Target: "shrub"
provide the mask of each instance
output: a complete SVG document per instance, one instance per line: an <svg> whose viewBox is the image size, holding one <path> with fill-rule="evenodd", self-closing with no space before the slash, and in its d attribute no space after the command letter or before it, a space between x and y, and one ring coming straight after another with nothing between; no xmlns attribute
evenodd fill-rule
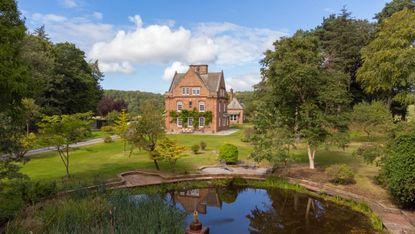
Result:
<svg viewBox="0 0 415 234"><path fill-rule="evenodd" d="M100 127L102 128L100 130L107 133L113 134L114 132L114 128L111 126L107 125L107 126Z"/></svg>
<svg viewBox="0 0 415 234"><path fill-rule="evenodd" d="M230 128L237 129L242 129L243 127L243 125L241 124L234 124L230 125Z"/></svg>
<svg viewBox="0 0 415 234"><path fill-rule="evenodd" d="M225 144L220 147L219 158L219 159L224 161L227 163L236 163L238 160L238 149L235 145L229 144Z"/></svg>
<svg viewBox="0 0 415 234"><path fill-rule="evenodd" d="M203 141L201 141L200 144L200 148L203 150L205 150L207 146L207 143Z"/></svg>
<svg viewBox="0 0 415 234"><path fill-rule="evenodd" d="M376 160L381 157L383 153L382 146L379 144L364 144L358 148L354 153L353 151L353 155L356 156L362 157L364 161L368 164L375 162L375 160Z"/></svg>
<svg viewBox="0 0 415 234"><path fill-rule="evenodd" d="M386 184L392 195L403 207L415 207L415 134L413 134L400 136L395 139L387 146L385 155L381 162L381 171L380 176Z"/></svg>
<svg viewBox="0 0 415 234"><path fill-rule="evenodd" d="M255 132L254 128L250 127L246 128L245 127L243 134L243 138L240 140L244 142L249 142L251 141L253 136Z"/></svg>
<svg viewBox="0 0 415 234"><path fill-rule="evenodd" d="M110 143L114 141L113 140L111 136L107 136L104 138L104 142L106 143Z"/></svg>
<svg viewBox="0 0 415 234"><path fill-rule="evenodd" d="M327 167L325 171L328 177L330 182L338 184L347 184L354 183L354 174L351 167L345 164L336 164L331 166Z"/></svg>
<svg viewBox="0 0 415 234"><path fill-rule="evenodd" d="M191 149L195 155L196 154L199 152L200 146L198 144L194 144L195 145L192 145Z"/></svg>

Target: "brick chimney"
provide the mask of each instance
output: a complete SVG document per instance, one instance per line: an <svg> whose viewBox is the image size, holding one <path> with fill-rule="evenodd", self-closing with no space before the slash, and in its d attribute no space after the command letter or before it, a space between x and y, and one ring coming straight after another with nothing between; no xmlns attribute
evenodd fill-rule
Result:
<svg viewBox="0 0 415 234"><path fill-rule="evenodd" d="M230 92L230 100L231 102L234 96L233 90L231 87Z"/></svg>
<svg viewBox="0 0 415 234"><path fill-rule="evenodd" d="M208 74L208 65L204 64L200 65L190 65L190 68L194 70L195 72L200 74L201 75Z"/></svg>

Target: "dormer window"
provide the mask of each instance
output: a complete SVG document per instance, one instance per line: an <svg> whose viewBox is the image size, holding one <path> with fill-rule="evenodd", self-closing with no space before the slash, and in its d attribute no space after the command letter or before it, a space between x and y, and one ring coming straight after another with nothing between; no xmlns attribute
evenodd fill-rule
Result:
<svg viewBox="0 0 415 234"><path fill-rule="evenodd" d="M192 95L200 95L200 87L193 87L192 90Z"/></svg>
<svg viewBox="0 0 415 234"><path fill-rule="evenodd" d="M182 95L189 95L190 93L190 88L188 87L182 87Z"/></svg>

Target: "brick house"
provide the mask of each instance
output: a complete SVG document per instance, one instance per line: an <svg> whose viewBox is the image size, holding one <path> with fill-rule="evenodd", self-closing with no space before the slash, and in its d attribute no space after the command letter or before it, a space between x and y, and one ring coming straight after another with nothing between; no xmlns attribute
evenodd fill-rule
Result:
<svg viewBox="0 0 415 234"><path fill-rule="evenodd" d="M228 99L223 72L208 72L208 65L190 65L187 73L175 73L169 89L165 94L166 122L166 130L170 132L192 132L196 131L209 132L217 132L229 128L227 113ZM194 110L199 113L202 117L190 117L185 118L177 116L183 113L182 110L186 110L190 111ZM211 119L205 115L211 113ZM172 117L172 112L177 115Z"/></svg>
<svg viewBox="0 0 415 234"><path fill-rule="evenodd" d="M231 100L227 107L229 120L229 124L242 124L244 121L244 106L241 102L240 104L239 100L234 96L233 91L231 88L230 96L230 100Z"/></svg>

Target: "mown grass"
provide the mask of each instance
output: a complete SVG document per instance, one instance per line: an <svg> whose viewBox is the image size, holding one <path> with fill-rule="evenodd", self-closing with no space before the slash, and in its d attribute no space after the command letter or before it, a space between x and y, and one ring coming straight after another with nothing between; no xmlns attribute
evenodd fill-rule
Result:
<svg viewBox="0 0 415 234"><path fill-rule="evenodd" d="M52 181L57 181L59 187L70 188L102 183L104 181L117 180L116 174L126 171L140 169L144 169L155 170L154 163L149 158L146 152L136 150L130 157L128 152L123 152L122 142L118 140L112 143L101 143L75 149L71 152L70 171L72 176L69 179L65 177L65 170L61 161L56 152L52 152L31 156L31 160L22 167L22 172L30 176L33 180ZM215 165L219 163L218 156L219 147L223 144L229 143L237 146L239 151L239 159L253 163L247 158L253 149L252 145L241 141L243 134L243 129L229 136L206 135L194 135L186 134L168 135L168 137L176 140L181 144L189 148L186 152L187 156L177 161L176 173L189 173L204 165ZM383 189L373 183L374 178L377 174L378 169L372 165L367 165L359 158L357 158L351 154L362 143L358 142L352 142L349 147L344 150L333 147L328 148L324 147L320 147L316 154L316 165L324 168L333 164L346 164L351 166L356 173L355 178L358 186L369 190L374 193L384 193ZM293 163L307 165L308 159L305 147L299 144L298 148L292 151L292 155ZM195 154L189 149L192 145L200 143L202 141L206 142L207 146L206 150ZM161 171L168 173L172 171L171 167L165 162L160 162ZM259 165L269 166L268 162L263 162Z"/></svg>
<svg viewBox="0 0 415 234"><path fill-rule="evenodd" d="M50 152L32 156L30 161L22 166L21 172L28 175L34 180L40 180L88 184L93 184L98 181L117 179L116 174L126 171L138 169L155 169L153 161L149 159L148 154L144 151L135 150L133 154L129 157L129 152L123 152L123 143L118 140L112 143L100 143L93 145L77 148L70 153L70 172L72 176L69 179L65 177L65 169L61 160L56 152ZM225 136L197 135L187 135L183 134L175 135L168 135L168 137L176 140L181 144L187 147L186 156L178 161L176 169L177 173L186 173L196 169L201 166L206 165L213 165L218 163L218 150L221 145L226 143L230 143L238 146L240 160L246 160L252 149L249 143L245 143L239 140L242 138L242 132L240 131L231 135ZM201 151L195 155L189 148L194 144L198 144L202 141L207 142L207 147L205 151ZM171 167L165 162L160 162L160 167L163 172L172 172Z"/></svg>

